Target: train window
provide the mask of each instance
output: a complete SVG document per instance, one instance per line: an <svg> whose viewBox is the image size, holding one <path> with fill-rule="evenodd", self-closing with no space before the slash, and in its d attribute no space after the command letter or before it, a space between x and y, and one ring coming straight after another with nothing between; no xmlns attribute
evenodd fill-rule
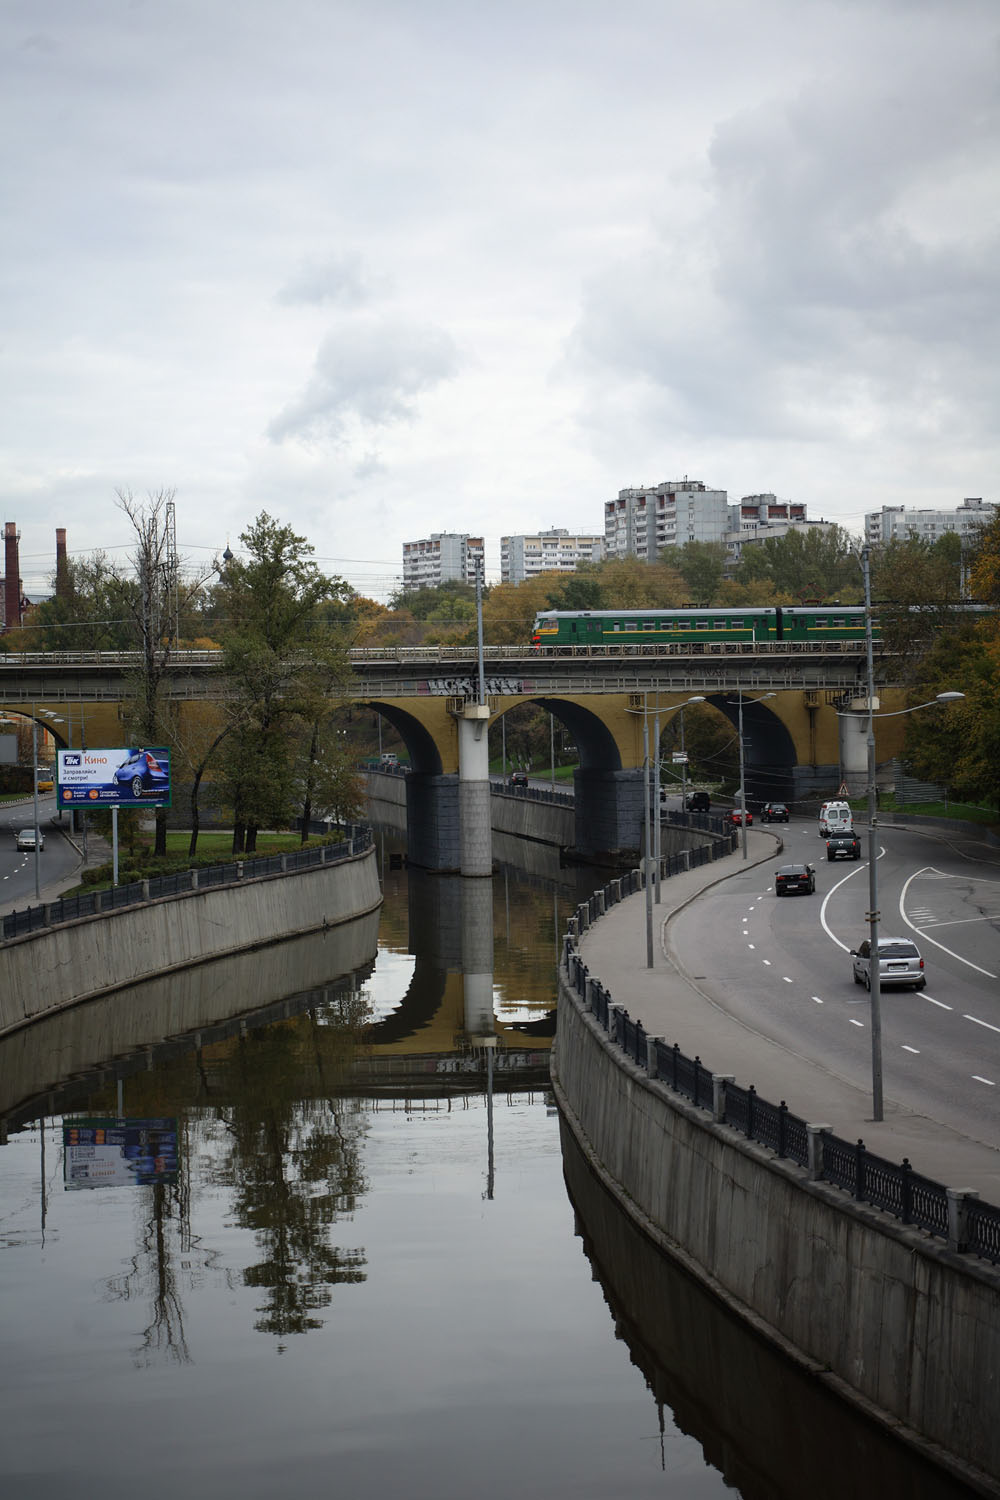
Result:
<svg viewBox="0 0 1000 1500"><path fill-rule="evenodd" d="M724 629L726 628L726 620L715 620L711 622L713 628L717 630Z"/></svg>
<svg viewBox="0 0 1000 1500"><path fill-rule="evenodd" d="M648 631L654 631L657 627L656 622L652 620L645 620L642 625L643 630Z"/></svg>

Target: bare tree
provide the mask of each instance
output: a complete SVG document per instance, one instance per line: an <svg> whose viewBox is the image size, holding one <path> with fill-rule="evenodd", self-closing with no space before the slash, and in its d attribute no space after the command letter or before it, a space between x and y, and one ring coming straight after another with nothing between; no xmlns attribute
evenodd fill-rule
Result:
<svg viewBox="0 0 1000 1500"><path fill-rule="evenodd" d="M121 599L139 645L140 661L133 678L129 729L142 744L172 743L176 727L174 706L164 696L164 683L178 640L181 615L213 573L211 567L200 576L182 575L176 545L174 489L149 491L145 500L139 501L128 488L116 491L119 507L125 513L135 532L136 544L132 557L138 587L123 589ZM156 808L155 855L166 853L166 809Z"/></svg>

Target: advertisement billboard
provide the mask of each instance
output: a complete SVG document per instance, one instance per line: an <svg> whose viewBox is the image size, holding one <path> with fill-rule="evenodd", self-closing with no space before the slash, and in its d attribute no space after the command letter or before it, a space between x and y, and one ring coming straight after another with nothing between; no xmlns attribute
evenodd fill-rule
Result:
<svg viewBox="0 0 1000 1500"><path fill-rule="evenodd" d="M133 1185L176 1181L178 1168L178 1134L176 1118L122 1120L100 1118L69 1121L63 1124L64 1168L64 1185L67 1190L89 1189L106 1186Z"/></svg>
<svg viewBox="0 0 1000 1500"><path fill-rule="evenodd" d="M170 748L158 746L147 748L115 748L59 751L57 770L57 805L61 808L76 808L84 811L98 807L170 806L171 801Z"/></svg>

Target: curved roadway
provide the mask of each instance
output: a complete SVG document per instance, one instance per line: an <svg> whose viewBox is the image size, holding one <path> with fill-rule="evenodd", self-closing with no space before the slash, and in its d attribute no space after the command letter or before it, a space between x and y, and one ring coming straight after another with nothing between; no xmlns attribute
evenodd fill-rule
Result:
<svg viewBox="0 0 1000 1500"><path fill-rule="evenodd" d="M19 910L37 903L34 853L19 852L16 847L16 837L19 830L33 826L34 814L33 798L0 806L0 911ZM62 833L69 825L54 819L55 795L50 793L38 797L39 824L44 836L44 849L38 854L38 879L41 898L45 899L46 887L69 881L80 862L79 852Z"/></svg>
<svg viewBox="0 0 1000 1500"><path fill-rule="evenodd" d="M868 993L853 982L849 950L867 937L868 860L829 863L814 821L794 820L773 830L784 838L784 854L748 873L749 880L725 882L707 891L670 921L670 944L680 963L710 997L753 1029L862 1089L872 1089L872 1056ZM927 986L922 992L888 989L882 992L882 1071L886 1106L894 1102L994 1147L1000 1145L1000 852L985 844L903 828L881 827L878 877L881 936L912 936L926 962ZM774 872L782 862L813 862L818 885L815 895L774 898ZM867 855L867 829L860 834Z"/></svg>

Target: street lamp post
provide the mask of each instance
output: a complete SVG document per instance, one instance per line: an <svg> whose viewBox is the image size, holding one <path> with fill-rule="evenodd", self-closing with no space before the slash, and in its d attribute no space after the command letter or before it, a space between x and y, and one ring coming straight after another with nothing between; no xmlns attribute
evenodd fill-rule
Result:
<svg viewBox="0 0 1000 1500"><path fill-rule="evenodd" d="M866 546L862 551L865 594L867 689L867 792L869 835L869 910L866 917L869 928L870 1023L872 1036L872 1104L874 1121L881 1122L884 1118L883 1095L883 1072L881 1034L881 989L879 943L880 916L878 890L878 821L874 719L898 717L938 704L946 704L964 699L964 694L957 691L947 691L926 702L893 712L878 715L874 711L874 688L870 590L869 550ZM838 717L854 717L841 712Z"/></svg>
<svg viewBox="0 0 1000 1500"><path fill-rule="evenodd" d="M657 701L655 713L656 731L656 768L655 773L656 795L655 823L656 827L655 854L653 836L653 816L651 810L651 789L653 774L650 755L649 732L649 706L646 702L641 710L627 710L643 714L643 775L644 797L644 885L645 889L647 968L653 968L653 934L652 930L653 880L650 866L655 858L656 876L656 900L659 901L659 727L660 706ZM689 705L706 701L702 695L694 695L680 705L675 705L663 711L671 712Z"/></svg>

